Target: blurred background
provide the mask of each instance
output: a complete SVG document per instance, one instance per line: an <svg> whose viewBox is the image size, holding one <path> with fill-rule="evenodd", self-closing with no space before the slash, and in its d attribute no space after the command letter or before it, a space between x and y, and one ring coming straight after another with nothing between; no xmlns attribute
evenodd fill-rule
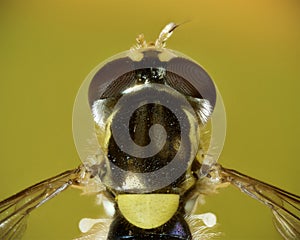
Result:
<svg viewBox="0 0 300 240"><path fill-rule="evenodd" d="M135 42L135 37L143 32L148 40L155 40L162 27L171 21L178 23L189 21L175 31L168 43L168 47L182 52L199 62L212 76L222 94L227 113L227 136L223 153L218 161L223 165L300 195L299 178L300 163L299 159L300 111L299 103L300 79L300 4L298 0L252 0L203 1L155 0L146 2L138 1L54 0L12 0L0 2L0 142L1 182L0 199L5 198L30 185L68 169L76 168L80 163L72 138L72 111L74 99L81 83L94 66L112 55L130 48ZM221 190L220 194L207 198L207 203L198 212L212 211L217 215L219 224L217 231L224 232L222 239L282 239L273 226L270 210L231 187ZM59 196L32 213L24 239L70 239L79 235L78 222L82 217L100 217L101 210L95 206L93 197L80 196L80 191L73 189Z"/></svg>

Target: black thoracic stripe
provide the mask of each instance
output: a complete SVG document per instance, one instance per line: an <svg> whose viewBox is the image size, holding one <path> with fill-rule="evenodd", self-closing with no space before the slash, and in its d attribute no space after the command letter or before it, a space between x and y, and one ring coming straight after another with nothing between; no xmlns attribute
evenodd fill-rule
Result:
<svg viewBox="0 0 300 240"><path fill-rule="evenodd" d="M129 131L132 139L137 145L144 146L148 145L150 143L149 132L150 127L155 124L159 124L163 126L167 133L166 145L162 146L161 151L152 157L146 158L140 158L134 157L120 150L113 137L109 140L108 155L110 160L119 167L125 170L133 172L151 172L159 169L167 165L171 161L173 160L177 152L177 148L180 143L181 132L179 123L175 115L170 110L163 106L158 104L147 104L136 110L130 121L129 127Z"/></svg>

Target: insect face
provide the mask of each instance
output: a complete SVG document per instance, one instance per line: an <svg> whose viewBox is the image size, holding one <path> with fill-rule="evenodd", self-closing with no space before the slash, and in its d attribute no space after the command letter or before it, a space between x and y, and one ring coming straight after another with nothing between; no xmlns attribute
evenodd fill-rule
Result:
<svg viewBox="0 0 300 240"><path fill-rule="evenodd" d="M216 105L217 91L213 82L207 73L197 64L183 55L170 50L150 47L149 48L125 52L110 60L105 64L97 67L92 74L88 76L78 95L77 101L81 101L82 96L86 97L86 89L88 85L88 103L91 119L85 128L96 129L96 134L90 137L96 146L101 146L97 152L102 152L105 159L105 168L100 169L101 180L113 190L137 193L153 192L175 183L191 166L196 157L204 156L198 152L207 153L207 146L204 146L201 131L211 130L208 123ZM79 109L75 105L74 114L74 126L78 126L77 122ZM75 142L79 137L78 128L74 127ZM91 160L91 155L82 159ZM87 152L82 153L79 146L79 154L83 155Z"/></svg>

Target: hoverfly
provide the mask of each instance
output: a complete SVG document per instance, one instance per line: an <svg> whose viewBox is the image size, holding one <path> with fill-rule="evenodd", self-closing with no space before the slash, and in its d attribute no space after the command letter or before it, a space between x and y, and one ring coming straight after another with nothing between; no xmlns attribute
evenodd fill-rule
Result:
<svg viewBox="0 0 300 240"><path fill-rule="evenodd" d="M73 114L73 130L76 147L83 163L76 169L67 171L30 187L0 202L0 239L20 239L26 229L26 220L30 212L70 187L80 188L87 193L94 193L106 210L107 218L97 219L83 218L79 225L83 235L77 239L107 239L111 240L122 239L195 239L210 239L220 234L208 231L216 224L216 216L211 213L195 214L195 209L206 195L215 193L218 188L234 185L243 192L268 206L274 215L276 228L285 239L300 239L300 197L230 169L222 167L217 161L224 143L226 126L225 112L221 96L211 78L199 64L181 53L166 48L166 42L178 25L170 22L162 31L155 43L147 43L142 35L138 36L136 45L131 49L114 56L98 66L91 72L83 83L76 97Z"/></svg>

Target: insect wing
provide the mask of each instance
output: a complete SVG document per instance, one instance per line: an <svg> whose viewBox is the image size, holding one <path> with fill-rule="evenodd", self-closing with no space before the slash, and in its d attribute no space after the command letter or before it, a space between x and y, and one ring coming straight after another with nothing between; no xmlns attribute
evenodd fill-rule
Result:
<svg viewBox="0 0 300 240"><path fill-rule="evenodd" d="M228 169L221 167L221 175L225 182L229 182L240 189L243 192L255 199L261 202L270 207L274 217L274 223L277 229L280 233L285 239L300 239L300 196L290 193L281 189L258 180L245 175L234 170Z"/></svg>
<svg viewBox="0 0 300 240"><path fill-rule="evenodd" d="M76 169L67 171L48 179L34 185L0 202L0 239L21 239L26 229L26 221L31 211L37 208L60 193L66 189L71 185L76 184L81 177L81 168L76 168Z"/></svg>

